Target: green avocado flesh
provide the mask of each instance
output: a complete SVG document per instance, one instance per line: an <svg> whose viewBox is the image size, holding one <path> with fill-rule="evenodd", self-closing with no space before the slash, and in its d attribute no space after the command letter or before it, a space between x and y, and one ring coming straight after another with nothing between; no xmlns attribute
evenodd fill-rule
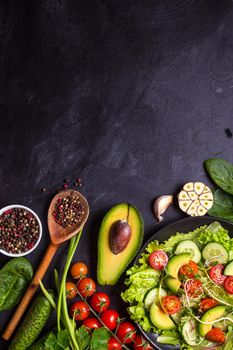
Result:
<svg viewBox="0 0 233 350"><path fill-rule="evenodd" d="M183 253L172 257L169 261L166 268L168 274L172 277L176 279L178 279L178 274L180 267L188 263L190 259L190 254L188 253Z"/></svg>
<svg viewBox="0 0 233 350"><path fill-rule="evenodd" d="M150 317L151 321L155 326L161 330L171 330L176 328L176 326L169 316L155 304L153 303L150 309Z"/></svg>
<svg viewBox="0 0 233 350"><path fill-rule="evenodd" d="M205 312L201 319L202 322L212 322L220 318L224 315L224 313L226 310L226 306L221 306L221 305L212 308ZM202 337L206 337L204 336L211 330L213 325L212 324L208 324L200 323L199 326L199 332Z"/></svg>
<svg viewBox="0 0 233 350"><path fill-rule="evenodd" d="M100 285L114 285L118 280L121 275L137 253L142 244L144 233L144 227L143 220L138 210L130 204L124 203L120 203L108 211L101 224L98 240L98 252L97 275L97 280ZM131 230L130 240L124 250L117 254L113 253L110 248L109 241L110 230L113 224L119 220L127 221L130 226Z"/></svg>
<svg viewBox="0 0 233 350"><path fill-rule="evenodd" d="M173 293L177 293L181 285L181 282L177 279L173 277L167 276L169 277L166 277L165 281L167 286Z"/></svg>

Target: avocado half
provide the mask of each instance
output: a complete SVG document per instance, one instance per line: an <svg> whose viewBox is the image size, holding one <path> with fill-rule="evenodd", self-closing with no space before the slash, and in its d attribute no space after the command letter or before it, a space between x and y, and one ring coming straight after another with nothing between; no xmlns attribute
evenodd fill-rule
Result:
<svg viewBox="0 0 233 350"><path fill-rule="evenodd" d="M127 203L120 203L109 210L103 219L100 229L98 239L98 253L97 276L98 283L101 285L114 285L118 280L120 276L135 256L141 246L144 236L144 225L142 217L138 210L133 206ZM131 226L131 235L128 243L124 250L117 254L114 254L111 250L109 240L110 231L113 224L119 220L125 221Z"/></svg>

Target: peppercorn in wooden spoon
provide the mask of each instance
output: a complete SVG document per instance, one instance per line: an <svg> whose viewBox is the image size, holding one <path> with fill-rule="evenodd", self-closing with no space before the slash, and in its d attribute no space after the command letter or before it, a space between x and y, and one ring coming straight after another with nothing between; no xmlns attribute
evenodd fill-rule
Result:
<svg viewBox="0 0 233 350"><path fill-rule="evenodd" d="M72 189L68 189L60 192L55 196L51 202L48 212L48 225L51 241L34 277L23 298L17 308L15 313L4 332L2 336L5 340L9 340L25 311L37 289L39 285L39 282L43 277L58 248L61 244L80 232L86 222L89 215L89 206L87 201L81 193Z"/></svg>

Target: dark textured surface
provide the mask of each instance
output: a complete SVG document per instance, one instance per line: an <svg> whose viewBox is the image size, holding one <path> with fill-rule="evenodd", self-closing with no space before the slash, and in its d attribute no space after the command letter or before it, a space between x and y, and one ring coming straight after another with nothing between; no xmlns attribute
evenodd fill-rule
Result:
<svg viewBox="0 0 233 350"><path fill-rule="evenodd" d="M50 200L65 178L81 177L83 181L82 191L89 201L91 210L90 218L75 257L86 261L90 266L92 276L96 275L96 244L99 224L107 209L120 201L129 201L140 209L145 221L145 234L147 238L158 229L151 210L152 199L160 194L173 193L185 182L191 180L207 180L202 165L204 158L219 156L233 162L232 155L233 140L230 136L233 129L232 115L233 105L233 10L231 1L201 0L122 1L112 0L61 0L33 1L1 0L0 7L0 176L1 187L0 206L17 203L29 206L38 213L44 224L43 240L36 251L29 256L36 269L49 240L46 225L46 212ZM53 267L61 267L67 250L65 245L57 255L45 279L45 284L49 286ZM180 211L170 208L166 216L167 222L183 217ZM5 312L0 314L0 333L4 328L12 312ZM118 299L119 286L111 290L114 301ZM0 260L1 265L9 259L1 255ZM41 186L49 189L44 193L40 192ZM0 343L0 349L7 349L6 345Z"/></svg>

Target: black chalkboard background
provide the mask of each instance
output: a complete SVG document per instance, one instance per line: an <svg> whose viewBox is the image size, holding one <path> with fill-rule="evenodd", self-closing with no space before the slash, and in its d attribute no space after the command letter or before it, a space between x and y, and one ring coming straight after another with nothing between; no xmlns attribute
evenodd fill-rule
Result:
<svg viewBox="0 0 233 350"><path fill-rule="evenodd" d="M151 208L152 201L157 195L174 193L185 182L192 180L202 180L208 182L203 167L203 160L210 157L222 157L232 162L233 133L233 7L231 1L218 0L124 0L52 0L32 1L2 0L0 6L0 74L0 207L16 203L29 206L37 212L43 223L43 238L38 248L28 256L36 269L49 241L46 223L46 214L51 198L61 186L64 178L71 178L71 185L78 176L82 179L82 191L90 203L91 214L76 254L76 259L85 261L89 265L91 276L96 277L96 245L99 226L103 216L110 207L119 202L130 202L139 208L145 220L145 237L149 238L159 227L183 216L177 209L170 208L166 215L165 223L157 226ZM54 266L61 271L67 250L66 244L57 254L44 280L46 285L50 287ZM110 290L114 303L123 315L125 307L119 300L121 282ZM0 333L4 329L13 312L0 313ZM5 255L0 255L0 266L9 260ZM7 349L7 345L2 342L0 348ZM39 191L43 187L47 188L46 192Z"/></svg>

